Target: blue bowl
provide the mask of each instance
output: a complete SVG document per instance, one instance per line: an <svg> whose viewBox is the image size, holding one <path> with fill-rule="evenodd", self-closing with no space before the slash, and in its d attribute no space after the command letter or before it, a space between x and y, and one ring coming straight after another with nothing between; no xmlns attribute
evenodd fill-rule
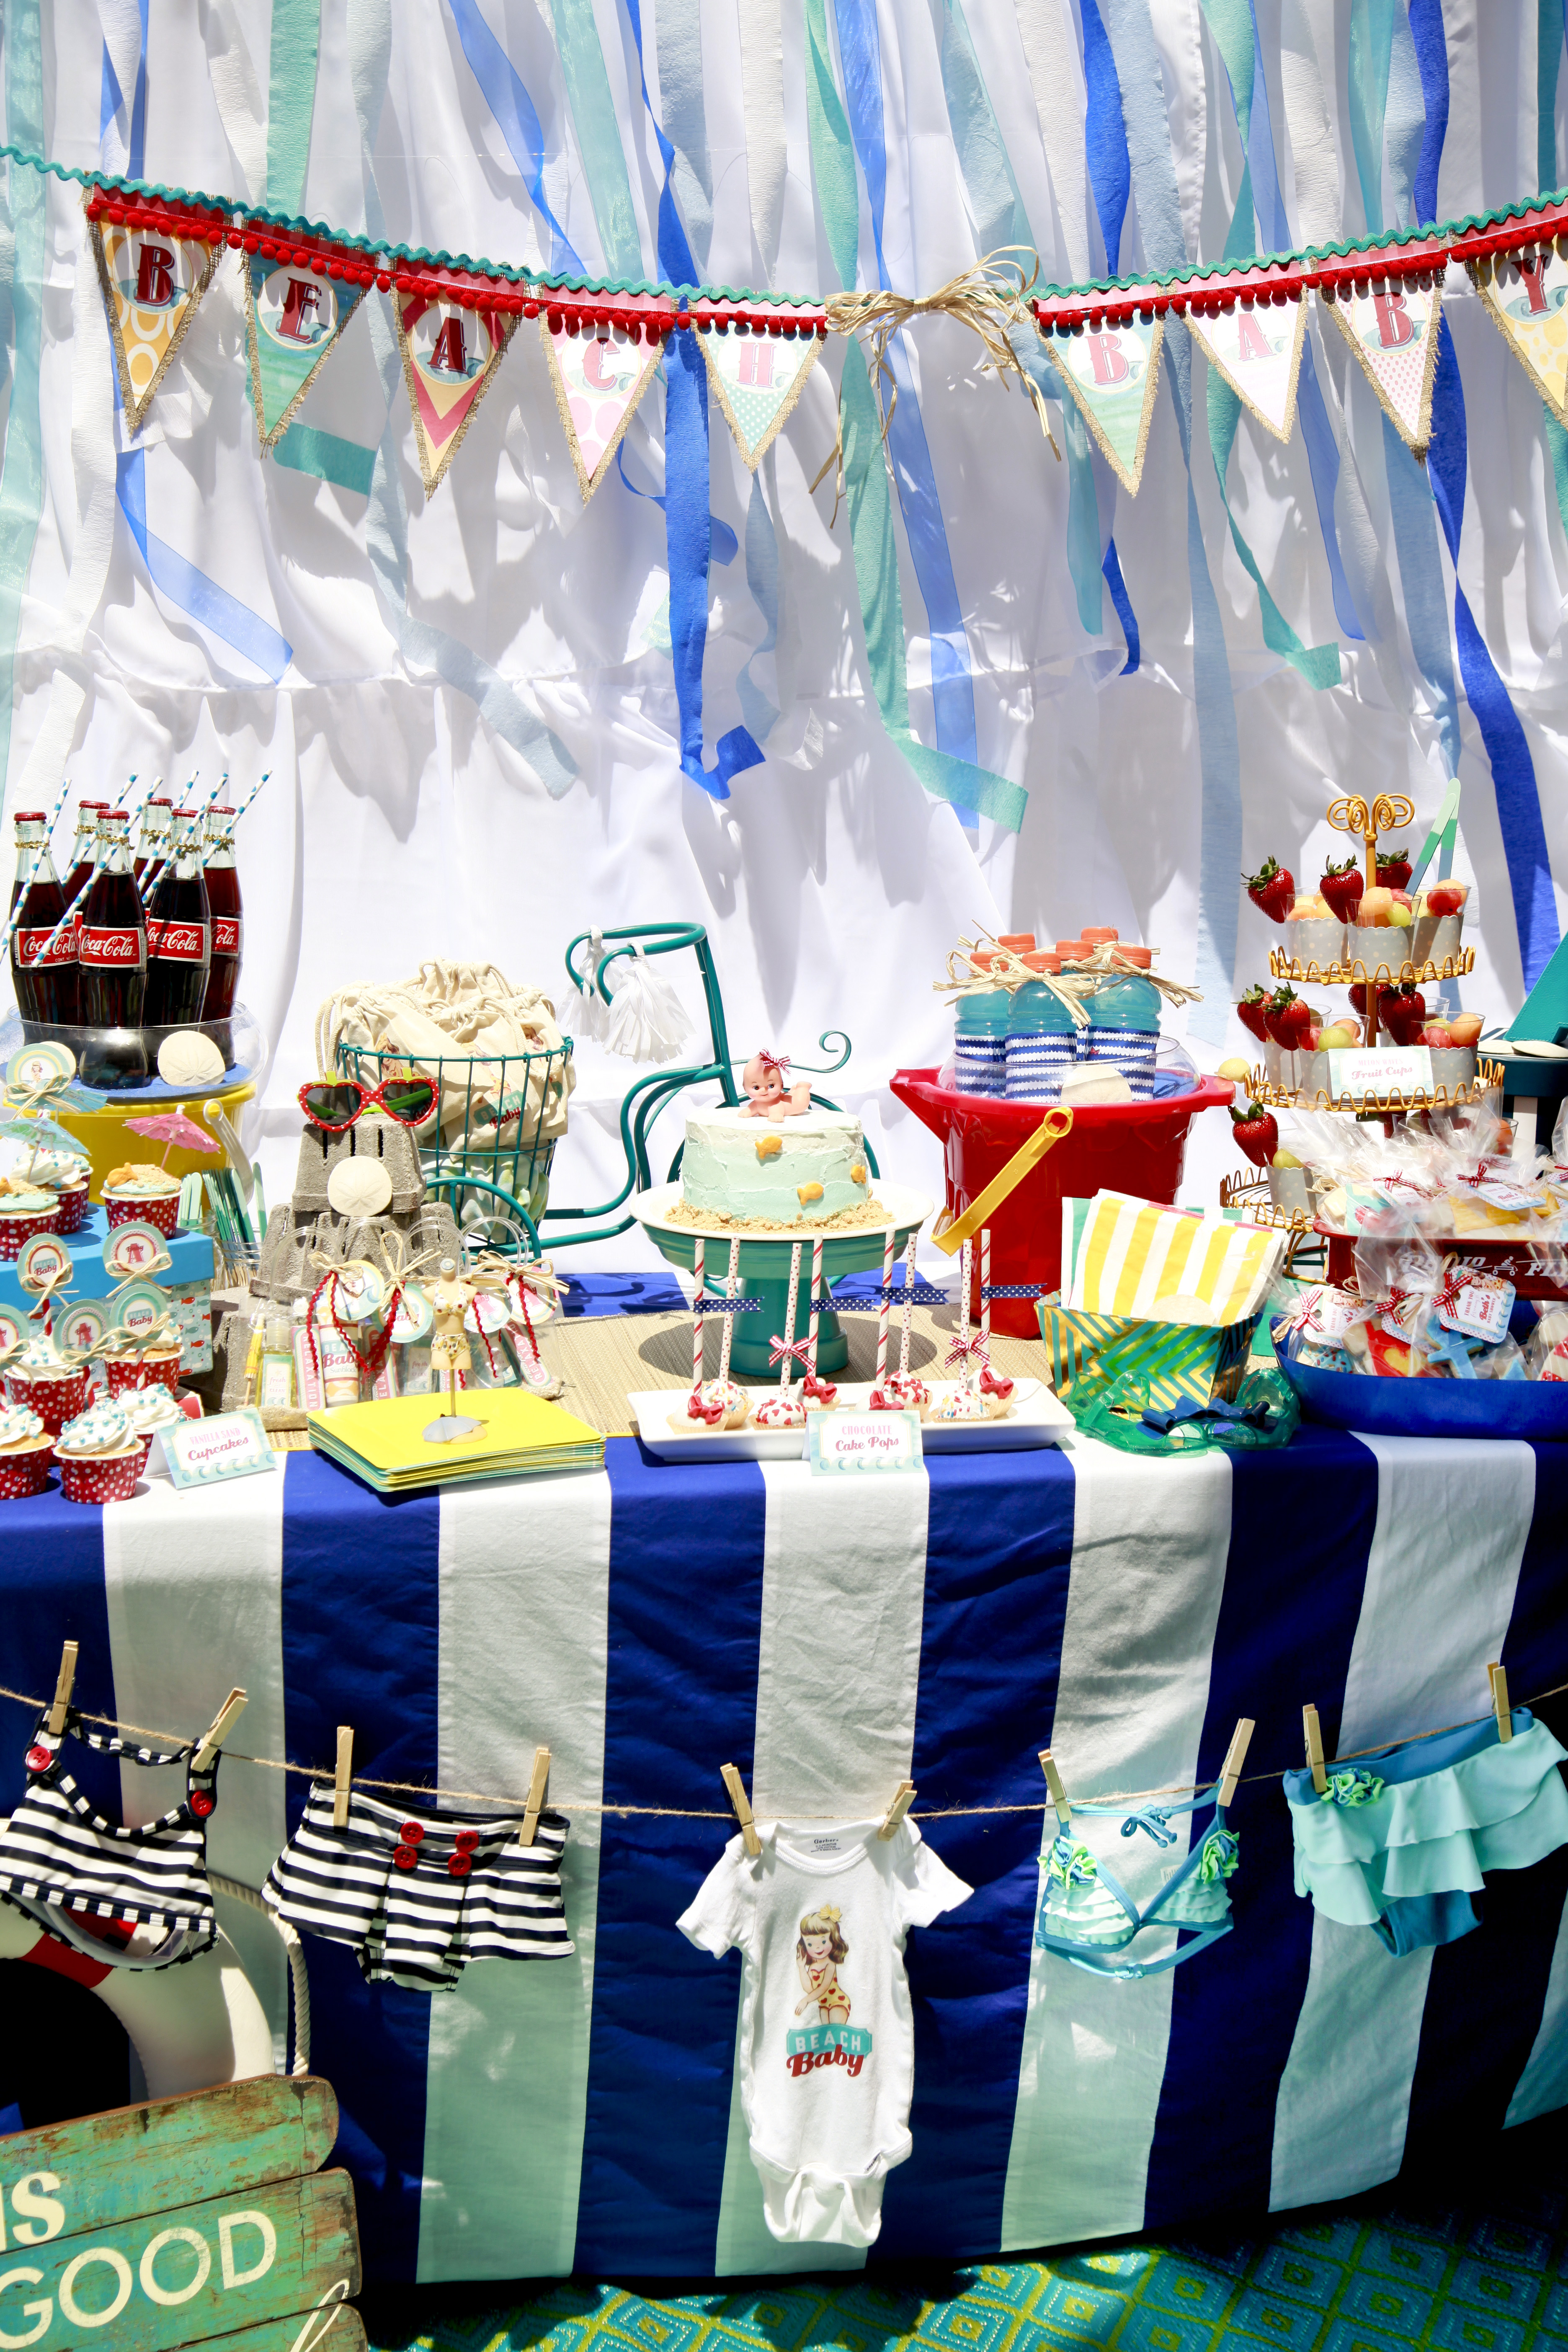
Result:
<svg viewBox="0 0 1568 2352"><path fill-rule="evenodd" d="M1300 1396L1306 1418L1345 1431L1381 1435L1568 1440L1568 1382L1542 1382L1388 1378L1321 1370L1291 1361L1288 1350L1279 1353L1281 1367Z"/></svg>

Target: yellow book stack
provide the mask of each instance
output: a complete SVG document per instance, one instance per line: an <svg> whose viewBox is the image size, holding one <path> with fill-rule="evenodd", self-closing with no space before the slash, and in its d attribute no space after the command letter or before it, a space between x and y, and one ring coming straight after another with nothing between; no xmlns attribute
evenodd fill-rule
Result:
<svg viewBox="0 0 1568 2352"><path fill-rule="evenodd" d="M311 1445L380 1493L394 1494L436 1486L473 1483L604 1465L605 1436L553 1403L515 1388L460 1391L457 1410L482 1424L473 1433L447 1444L428 1443L422 1433L445 1410L440 1396L420 1395L335 1407L310 1413L307 1421Z"/></svg>

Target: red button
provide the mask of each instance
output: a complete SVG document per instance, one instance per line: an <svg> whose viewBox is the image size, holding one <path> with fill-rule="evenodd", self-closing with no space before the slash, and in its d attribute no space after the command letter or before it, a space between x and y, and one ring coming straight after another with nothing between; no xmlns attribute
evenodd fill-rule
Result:
<svg viewBox="0 0 1568 2352"><path fill-rule="evenodd" d="M393 1859L395 1865L404 1871L411 1870L416 1867L418 1858L416 1847L400 1843L395 1850Z"/></svg>
<svg viewBox="0 0 1568 2352"><path fill-rule="evenodd" d="M424 1824L415 1821L406 1821L401 1825L400 1835L405 1843L416 1846L422 1840L425 1833Z"/></svg>
<svg viewBox="0 0 1568 2352"><path fill-rule="evenodd" d="M479 1841L479 1833L471 1830L458 1832L453 1840L456 1852L461 1854L472 1854Z"/></svg>
<svg viewBox="0 0 1568 2352"><path fill-rule="evenodd" d="M36 1745L27 1751L26 1761L29 1769L35 1772L41 1772L47 1769L53 1759L49 1750Z"/></svg>
<svg viewBox="0 0 1568 2352"><path fill-rule="evenodd" d="M447 1865L448 1874L457 1878L462 1878L469 1873L472 1867L471 1854L465 1852L457 1852L450 1857Z"/></svg>
<svg viewBox="0 0 1568 2352"><path fill-rule="evenodd" d="M199 1818L204 1818L211 1813L215 1808L216 1800L210 1792L197 1790L191 1793L189 1800L189 1810Z"/></svg>

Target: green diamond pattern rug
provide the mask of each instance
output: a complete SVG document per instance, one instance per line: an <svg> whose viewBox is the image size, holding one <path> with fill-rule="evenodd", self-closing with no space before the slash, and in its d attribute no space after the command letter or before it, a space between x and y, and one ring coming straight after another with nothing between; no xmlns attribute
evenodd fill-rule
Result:
<svg viewBox="0 0 1568 2352"><path fill-rule="evenodd" d="M800 2277L747 2285L737 2292L649 2298L617 2287L561 2281L514 2307L425 2321L426 2333L386 2332L383 2312L365 2313L376 2352L1253 2352L1270 2344L1286 2352L1568 2352L1568 2200L1561 2165L1531 2131L1548 2174L1507 2199L1503 2213L1384 2207L1300 2216L1255 2242L1122 2245L953 2269L934 2294L873 2277Z"/></svg>

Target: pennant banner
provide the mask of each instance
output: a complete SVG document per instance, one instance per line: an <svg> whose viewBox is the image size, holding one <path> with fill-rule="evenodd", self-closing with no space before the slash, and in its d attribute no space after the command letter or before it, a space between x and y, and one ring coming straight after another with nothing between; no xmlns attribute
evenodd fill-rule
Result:
<svg viewBox="0 0 1568 2352"><path fill-rule="evenodd" d="M1190 330L1207 358L1237 394L1247 411L1280 440L1289 442L1294 434L1297 383L1305 329L1305 302L1298 296L1278 308L1261 301L1249 305L1238 300L1233 309L1215 317L1189 314Z"/></svg>
<svg viewBox="0 0 1568 2352"><path fill-rule="evenodd" d="M421 292L399 292L396 300L397 329L425 489L428 496L439 484L460 444L479 402L490 383L512 331L513 320L491 310L480 311L454 300L432 299Z"/></svg>
<svg viewBox="0 0 1568 2352"><path fill-rule="evenodd" d="M1568 262L1548 243L1533 253L1474 268L1471 272L1484 304L1557 419L1568 425Z"/></svg>
<svg viewBox="0 0 1568 2352"><path fill-rule="evenodd" d="M607 472L660 357L661 343L643 344L620 329L569 332L564 326L552 330L548 313L541 312L540 328L556 402L585 504Z"/></svg>
<svg viewBox="0 0 1568 2352"><path fill-rule="evenodd" d="M105 300L128 432L133 436L144 423L151 403L210 282L223 246L162 229L145 230L93 221L90 225L93 247Z"/></svg>
<svg viewBox="0 0 1568 2352"><path fill-rule="evenodd" d="M791 414L822 346L816 335L785 338L711 329L698 333L712 388L748 467L753 470Z"/></svg>
<svg viewBox="0 0 1568 2352"><path fill-rule="evenodd" d="M1345 337L1398 433L1417 457L1424 456L1429 435L1433 384L1437 357L1441 296L1436 288L1424 289L1410 278L1383 292L1352 293L1342 289L1337 300L1322 304Z"/></svg>
<svg viewBox="0 0 1568 2352"><path fill-rule="evenodd" d="M247 262L246 290L252 394L262 454L269 452L294 417L328 354L362 299L360 288L346 289L324 277L253 257Z"/></svg>
<svg viewBox="0 0 1568 2352"><path fill-rule="evenodd" d="M1057 340L1052 346L1053 356L1099 445L1121 481L1134 495L1139 488L1158 377L1163 329L1161 320L1151 324L1134 320Z"/></svg>

